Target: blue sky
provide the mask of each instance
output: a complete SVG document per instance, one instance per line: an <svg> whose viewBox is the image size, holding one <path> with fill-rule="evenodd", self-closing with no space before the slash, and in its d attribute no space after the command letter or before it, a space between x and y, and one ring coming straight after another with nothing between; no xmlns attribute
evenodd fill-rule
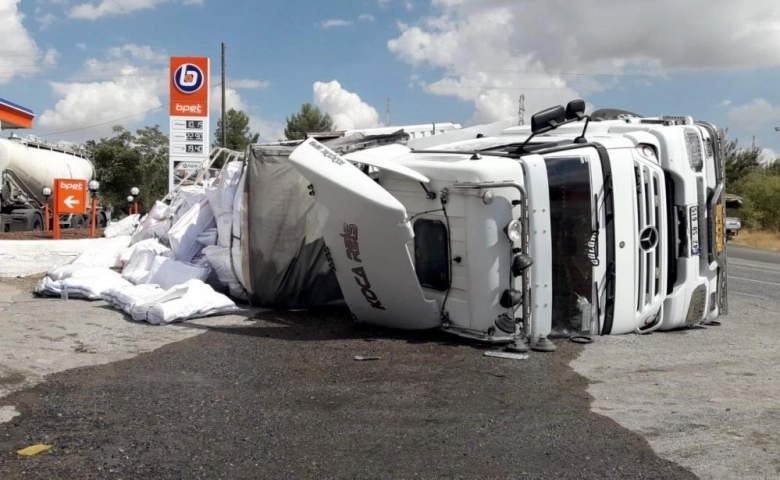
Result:
<svg viewBox="0 0 780 480"><path fill-rule="evenodd" d="M7 41L0 48L0 96L29 108L37 114L35 133L56 140L79 141L109 135L112 123L133 129L157 123L167 132L167 62L170 55L210 56L212 64L212 87L219 83L220 41L227 44L228 105L244 109L264 139L278 139L286 117L304 102L313 102L332 115L341 129L375 126L384 122L387 97L391 98L392 125L451 121L465 125L494 120L516 113L519 94L524 94L527 114L581 96L594 108L617 107L643 114L688 114L724 126L746 146L755 134L758 146L780 152L780 91L780 4L773 0L752 0L746 3L706 0L666 0L613 2L609 0L371 0L316 2L285 0L0 0L0 23ZM218 95L212 99L212 127L220 106Z"/></svg>

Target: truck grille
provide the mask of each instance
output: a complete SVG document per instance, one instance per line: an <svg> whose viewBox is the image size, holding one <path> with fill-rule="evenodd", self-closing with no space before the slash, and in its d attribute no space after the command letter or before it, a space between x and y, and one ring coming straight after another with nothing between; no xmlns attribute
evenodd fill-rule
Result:
<svg viewBox="0 0 780 480"><path fill-rule="evenodd" d="M662 286L660 284L661 258L659 246L665 232L661 224L660 197L660 184L662 180L658 174L652 171L648 167L635 162L635 168L638 222L638 236L637 295L637 313L644 313L655 304L661 293Z"/></svg>

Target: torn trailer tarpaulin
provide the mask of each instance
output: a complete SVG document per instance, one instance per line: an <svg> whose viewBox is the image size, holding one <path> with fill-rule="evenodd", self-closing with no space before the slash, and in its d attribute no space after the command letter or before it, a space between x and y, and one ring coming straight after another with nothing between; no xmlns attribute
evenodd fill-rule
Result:
<svg viewBox="0 0 780 480"><path fill-rule="evenodd" d="M289 163L289 155L301 142L287 142L278 144L252 145L246 153L247 168L243 196L243 224L247 226L241 237L242 258L250 305L277 308L311 308L343 301L341 289L328 261L323 237L322 226L327 212L309 193L309 182ZM389 135L369 135L357 134L321 142L338 153L342 154L386 144L404 142L410 137L400 131Z"/></svg>

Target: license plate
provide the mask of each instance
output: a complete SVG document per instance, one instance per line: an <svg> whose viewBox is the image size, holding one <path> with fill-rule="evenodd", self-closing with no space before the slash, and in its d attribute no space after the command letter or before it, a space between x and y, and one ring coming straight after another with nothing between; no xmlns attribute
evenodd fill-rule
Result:
<svg viewBox="0 0 780 480"><path fill-rule="evenodd" d="M701 253L700 248L699 237L699 233L698 206L691 206L689 211L689 215L691 242L691 255L698 255Z"/></svg>
<svg viewBox="0 0 780 480"><path fill-rule="evenodd" d="M717 204L715 210L715 233L716 249L717 253L721 253L724 248L723 234L724 228L724 206L721 204Z"/></svg>

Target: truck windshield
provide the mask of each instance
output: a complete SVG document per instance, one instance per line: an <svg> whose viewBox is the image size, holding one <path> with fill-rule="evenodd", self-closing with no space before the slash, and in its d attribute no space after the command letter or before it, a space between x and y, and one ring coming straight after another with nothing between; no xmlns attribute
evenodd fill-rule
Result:
<svg viewBox="0 0 780 480"><path fill-rule="evenodd" d="M588 156L573 155L564 157L558 156L545 158L549 187L553 272L552 329L555 334L569 334L579 332L583 322L580 306L587 300L588 310L593 302L593 266L598 263L597 234L593 229L592 216L594 211L590 164Z"/></svg>

